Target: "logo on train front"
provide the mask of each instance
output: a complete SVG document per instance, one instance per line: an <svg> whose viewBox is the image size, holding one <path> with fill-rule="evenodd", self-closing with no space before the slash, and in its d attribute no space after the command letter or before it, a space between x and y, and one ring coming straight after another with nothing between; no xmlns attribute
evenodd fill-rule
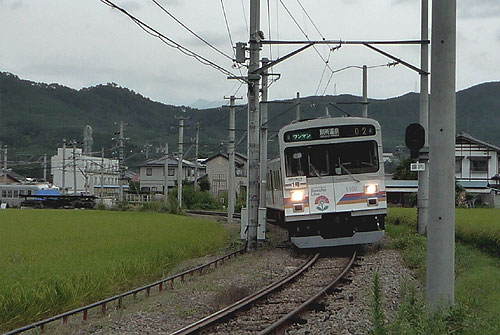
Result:
<svg viewBox="0 0 500 335"><path fill-rule="evenodd" d="M315 199L315 203L316 207L319 211L324 211L328 209L330 201L329 201L328 197L324 196L325 195L320 195Z"/></svg>

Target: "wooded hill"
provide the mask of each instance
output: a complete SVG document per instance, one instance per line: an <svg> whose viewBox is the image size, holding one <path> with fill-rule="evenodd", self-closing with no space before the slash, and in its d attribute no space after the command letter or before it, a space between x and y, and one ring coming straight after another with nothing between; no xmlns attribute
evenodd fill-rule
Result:
<svg viewBox="0 0 500 335"><path fill-rule="evenodd" d="M3 72L0 76L0 141L9 146L9 161L24 161L29 155L39 156L45 153L49 156L55 154L56 147L61 145L63 139L82 141L84 126L91 125L93 129L94 151L99 151L103 146L107 151L106 156L111 157L115 143L112 139L119 126L115 122L123 121L127 123L125 136L131 139L126 142L126 157L134 155L126 164L133 166L146 158L141 152L146 144L151 144L150 157L159 156L155 149L163 146L168 141L171 152L176 151L178 143L178 117L187 117L184 142L188 149L195 136L195 122L200 121L200 152L204 155L227 150L229 108L227 106L200 110L184 106L174 106L155 102L135 92L112 83L76 90L56 84L46 84L23 80L12 74ZM484 141L500 146L500 81L477 85L457 93L457 132L464 131ZM419 98L417 93L409 93L402 96L383 100L369 99L369 115L380 122L383 130L384 151L393 151L397 145L404 145L404 134L407 124L418 122ZM339 108L354 116L360 116L361 104L343 104L344 103L360 102L360 97L349 95L332 96L314 96L301 99L302 118L313 118L324 114L327 107L331 115L341 115ZM270 104L269 119L270 136L275 135L279 128L292 121L295 116L294 99ZM245 106L238 106L237 111L237 142L244 134L247 119ZM271 155L276 153L276 140L269 142ZM237 148L241 152L246 152L246 140ZM188 154L194 156L194 148Z"/></svg>

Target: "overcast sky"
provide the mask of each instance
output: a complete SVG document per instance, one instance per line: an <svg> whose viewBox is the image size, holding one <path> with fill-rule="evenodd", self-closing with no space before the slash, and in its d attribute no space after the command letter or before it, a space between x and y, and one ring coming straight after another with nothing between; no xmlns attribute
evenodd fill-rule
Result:
<svg viewBox="0 0 500 335"><path fill-rule="evenodd" d="M178 105L192 105L199 99L207 102L221 101L224 95L246 96L246 86L236 91L240 83L226 79L226 75L187 56L146 33L119 11L111 9L98 0L0 0L0 70L13 73L24 79L49 83L57 83L77 89L112 82L131 89L156 101ZM403 40L420 38L420 0L274 0L261 0L261 28L267 39L302 40L307 39L287 12L285 6L309 39L354 40ZM392 61L364 47L345 45L330 54L328 46L318 46L317 51L312 48L276 66L273 72L281 74L281 78L271 86L269 93L272 99L293 98L298 91L302 96L347 93L362 95L362 71L356 68L335 73L328 84L331 73L321 58L328 59L331 70L352 66L387 64ZM457 90L463 89L483 82L500 80L500 0L459 0L457 26ZM176 18L226 55L233 55L220 0L157 0ZM114 2L176 42L240 76L229 59L215 51L188 32L150 0L114 0ZM397 96L419 89L419 75L398 64L395 68L381 67L369 70L368 94L370 98L384 98ZM233 42L248 41L249 0L221 0L224 5ZM385 50L415 65L419 65L419 46L380 46ZM263 47L262 57L275 58L294 50L290 46Z"/></svg>

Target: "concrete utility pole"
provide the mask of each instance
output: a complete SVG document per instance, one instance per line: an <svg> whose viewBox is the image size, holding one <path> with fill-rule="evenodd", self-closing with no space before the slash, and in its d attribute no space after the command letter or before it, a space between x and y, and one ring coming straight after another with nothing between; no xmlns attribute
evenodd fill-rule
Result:
<svg viewBox="0 0 500 335"><path fill-rule="evenodd" d="M48 155L44 154L43 159L43 175L44 181L47 181L47 156Z"/></svg>
<svg viewBox="0 0 500 335"><path fill-rule="evenodd" d="M248 236L247 251L253 251L257 250L258 210L259 204L259 132L259 85L260 75L256 71L259 67L261 42L260 27L260 0L250 0L250 34L249 41L250 57L248 71L248 170L248 186L247 199L248 221Z"/></svg>
<svg viewBox="0 0 500 335"><path fill-rule="evenodd" d="M300 121L301 119L301 113L300 96L300 92L297 92L296 95L296 121Z"/></svg>
<svg viewBox="0 0 500 335"><path fill-rule="evenodd" d="M418 222L417 229L419 234L424 235L426 230L428 218L429 192L429 168L427 159L419 161L425 164L425 171L418 171ZM429 106L428 83L429 78L427 73L422 73L420 76L420 123L425 130L425 142L424 147L429 147ZM421 40L428 40L428 0L422 0L421 17ZM429 65L428 52L428 44L421 44L421 71L428 72Z"/></svg>
<svg viewBox="0 0 500 335"><path fill-rule="evenodd" d="M367 118L368 116L368 100L367 85L368 87L367 80L367 66L365 65L364 64L362 68L363 72L363 90L362 95L363 93L362 102L362 117Z"/></svg>
<svg viewBox="0 0 500 335"><path fill-rule="evenodd" d="M77 185L76 166L76 142L74 139L72 142L73 166L73 194L76 195L77 193Z"/></svg>
<svg viewBox="0 0 500 335"><path fill-rule="evenodd" d="M168 147L168 143L166 143L165 146L165 154L164 173L164 199L166 205L168 202L168 153L169 149Z"/></svg>
<svg viewBox="0 0 500 335"><path fill-rule="evenodd" d="M100 185L101 191L101 198L104 198L104 167L105 169L104 162L104 149L102 146L101 151L101 181Z"/></svg>
<svg viewBox="0 0 500 335"><path fill-rule="evenodd" d="M178 206L181 210L182 206L182 174L183 152L183 138L184 118L180 117L182 118L179 118L179 135L178 156L178 172L177 176L178 186Z"/></svg>
<svg viewBox="0 0 500 335"><path fill-rule="evenodd" d="M66 139L63 139L63 145L62 164L62 194L65 194L65 184L66 162Z"/></svg>
<svg viewBox="0 0 500 335"><path fill-rule="evenodd" d="M3 160L4 168L4 179L3 177L4 184L7 184L7 157L8 153L7 150L7 145L5 145L4 148Z"/></svg>
<svg viewBox="0 0 500 335"><path fill-rule="evenodd" d="M124 201L123 180L124 180L124 122L120 121L119 142L119 201L122 202Z"/></svg>
<svg viewBox="0 0 500 335"><path fill-rule="evenodd" d="M260 157L260 177L261 181L260 186L260 208L266 208L266 199L267 177L267 154L268 118L268 70L266 69L262 75L262 91L261 114L261 122ZM262 66L269 64L269 59L263 57L262 62Z"/></svg>
<svg viewBox="0 0 500 335"><path fill-rule="evenodd" d="M235 100L238 99L234 96L229 97L230 101L229 133L228 150L229 167L228 170L228 223L233 223L233 219L235 203ZM228 99L227 96L223 98Z"/></svg>
<svg viewBox="0 0 500 335"><path fill-rule="evenodd" d="M455 160L456 108L456 0L432 1L432 36L431 65L432 71L430 105L430 161L429 193L433 200L429 202L428 227L426 305L427 309L431 311L442 306L446 307L454 305L454 290L455 210L455 177L454 170Z"/></svg>
<svg viewBox="0 0 500 335"><path fill-rule="evenodd" d="M195 168L194 187L195 192L198 188L198 165L199 145L199 138L200 122L198 121L196 125L196 132L195 151L195 157L196 155L195 162Z"/></svg>

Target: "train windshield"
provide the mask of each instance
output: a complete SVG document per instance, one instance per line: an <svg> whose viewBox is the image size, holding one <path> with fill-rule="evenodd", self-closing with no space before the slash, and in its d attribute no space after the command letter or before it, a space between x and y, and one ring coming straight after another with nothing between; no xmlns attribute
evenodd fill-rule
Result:
<svg viewBox="0 0 500 335"><path fill-rule="evenodd" d="M285 149L285 155L286 173L287 177L300 176L314 177L331 176L351 174L358 174L376 172L379 170L378 148L376 141L364 141L360 142L355 142L315 145L296 147L290 147Z"/></svg>

